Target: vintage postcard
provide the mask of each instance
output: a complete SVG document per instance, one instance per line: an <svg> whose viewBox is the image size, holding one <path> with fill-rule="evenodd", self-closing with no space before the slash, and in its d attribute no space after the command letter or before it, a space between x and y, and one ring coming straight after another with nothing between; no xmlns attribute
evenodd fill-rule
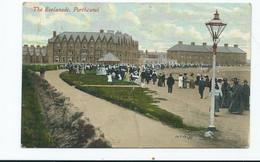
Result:
<svg viewBox="0 0 260 162"><path fill-rule="evenodd" d="M22 45L21 49L22 61L22 103L21 148L28 148L246 148L250 147L249 137L250 123L250 90L251 34L251 3L145 3L124 3L112 2L108 3L60 2L23 2L22 30Z"/></svg>

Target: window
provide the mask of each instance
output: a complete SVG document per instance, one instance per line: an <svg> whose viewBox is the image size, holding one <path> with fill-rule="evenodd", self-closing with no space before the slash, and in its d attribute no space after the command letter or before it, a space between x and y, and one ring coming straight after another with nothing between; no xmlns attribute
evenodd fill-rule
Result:
<svg viewBox="0 0 260 162"><path fill-rule="evenodd" d="M63 62L66 62L66 60L64 56L63 58Z"/></svg>
<svg viewBox="0 0 260 162"><path fill-rule="evenodd" d="M56 54L59 54L60 52L60 50L56 50Z"/></svg>
<svg viewBox="0 0 260 162"><path fill-rule="evenodd" d="M82 58L82 62L86 62L86 58Z"/></svg>
<svg viewBox="0 0 260 162"><path fill-rule="evenodd" d="M82 50L82 54L87 54L87 50Z"/></svg>
<svg viewBox="0 0 260 162"><path fill-rule="evenodd" d="M59 57L55 57L55 62L59 62Z"/></svg>

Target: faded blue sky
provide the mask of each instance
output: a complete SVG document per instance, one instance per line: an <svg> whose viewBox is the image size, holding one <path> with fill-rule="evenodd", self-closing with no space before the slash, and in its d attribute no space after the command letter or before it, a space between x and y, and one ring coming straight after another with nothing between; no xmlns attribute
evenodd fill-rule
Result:
<svg viewBox="0 0 260 162"><path fill-rule="evenodd" d="M144 50L155 51L155 50L164 52L175 44L180 40L187 44L194 41L197 45L206 42L212 44L210 35L204 23L213 18L216 9L218 9L221 19L228 24L220 38L220 45L227 43L232 47L235 43L248 54L248 58L250 58L251 34L251 6L247 3L233 4L235 3L177 3L67 3L37 3L25 3L23 7L23 44L34 44L47 45L47 39L51 38L54 30L60 33L67 31L89 31L98 32L100 29L120 31L132 35L133 39L139 41L139 49ZM76 12L62 13L34 12L33 7L38 6L43 8L48 7L64 8L67 7L72 11L74 7L85 8L100 8L98 13L85 12L81 13Z"/></svg>

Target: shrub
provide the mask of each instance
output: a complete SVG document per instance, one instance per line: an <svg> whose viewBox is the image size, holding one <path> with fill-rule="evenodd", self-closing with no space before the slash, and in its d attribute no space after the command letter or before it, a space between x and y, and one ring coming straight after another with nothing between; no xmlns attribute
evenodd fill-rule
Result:
<svg viewBox="0 0 260 162"><path fill-rule="evenodd" d="M48 147L53 147L55 146L50 136L43 116L40 105L38 101L37 95L34 87L30 80L28 71L27 70L23 70L22 81L22 119L21 142L23 147L44 147L44 148Z"/></svg>

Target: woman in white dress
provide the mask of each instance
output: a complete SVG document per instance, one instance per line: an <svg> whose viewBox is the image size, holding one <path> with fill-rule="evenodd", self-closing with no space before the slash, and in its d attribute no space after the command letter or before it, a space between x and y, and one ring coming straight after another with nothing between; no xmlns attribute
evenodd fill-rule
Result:
<svg viewBox="0 0 260 162"><path fill-rule="evenodd" d="M178 84L179 88L182 88L183 86L183 78L182 74L179 74L179 79Z"/></svg>

